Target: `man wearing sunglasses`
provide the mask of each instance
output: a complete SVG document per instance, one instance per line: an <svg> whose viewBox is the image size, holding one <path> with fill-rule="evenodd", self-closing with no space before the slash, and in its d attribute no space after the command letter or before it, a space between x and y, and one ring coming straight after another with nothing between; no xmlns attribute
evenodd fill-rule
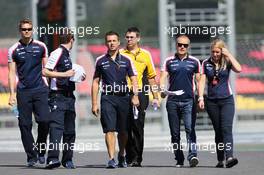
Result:
<svg viewBox="0 0 264 175"><path fill-rule="evenodd" d="M8 76L10 92L9 103L10 106L15 106L17 103L18 113L19 111L18 124L20 129L22 142L27 156L27 167L33 167L38 160L41 165L45 163L46 141L48 133L48 118L49 114L48 99L48 85L46 80L42 76L42 68L45 64L47 60L48 54L47 48L45 44L39 41L32 39L32 22L26 19L19 22L19 31L22 38L8 50L8 67L9 71ZM38 136L36 144L31 131L32 130L32 113L34 113L35 120L38 124ZM18 77L18 82L16 87L16 72ZM15 85L17 93L15 95Z"/></svg>
<svg viewBox="0 0 264 175"><path fill-rule="evenodd" d="M193 110L195 85L194 77L198 83L200 76L200 63L198 59L188 54L190 42L189 38L185 35L182 35L177 38L176 44L176 48L177 52L174 56L166 58L162 68L160 83L161 89L164 89L165 85L165 81L168 77L169 83L169 87L168 91L170 92L168 97L166 106L168 114L168 117L171 135L171 140L173 147L177 167L182 167L184 164L184 156L182 148L183 148L180 142L180 120L183 119L185 128L187 144L187 148L189 148L189 152L188 159L190 167L196 167L199 161L197 157L196 148L196 143L191 143L196 141L194 129L194 122L192 114L196 110ZM166 95L163 91L160 95L164 98Z"/></svg>

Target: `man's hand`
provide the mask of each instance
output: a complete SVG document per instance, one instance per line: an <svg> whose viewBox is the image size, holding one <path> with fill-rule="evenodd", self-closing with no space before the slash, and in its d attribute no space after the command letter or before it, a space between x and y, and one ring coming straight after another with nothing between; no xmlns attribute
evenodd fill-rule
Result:
<svg viewBox="0 0 264 175"><path fill-rule="evenodd" d="M65 75L67 77L72 77L75 73L76 72L72 69L67 71L66 70Z"/></svg>
<svg viewBox="0 0 264 175"><path fill-rule="evenodd" d="M16 95L13 93L11 93L9 97L9 102L7 103L11 106L15 105L17 103L16 100Z"/></svg>
<svg viewBox="0 0 264 175"><path fill-rule="evenodd" d="M198 104L200 109L204 109L204 100L202 99L203 100L199 100Z"/></svg>
<svg viewBox="0 0 264 175"><path fill-rule="evenodd" d="M138 107L140 105L138 96L137 95L133 95L132 100L131 99L133 106L137 106Z"/></svg>
<svg viewBox="0 0 264 175"><path fill-rule="evenodd" d="M93 116L94 114L97 118L99 115L99 109L97 105L92 105L92 110Z"/></svg>

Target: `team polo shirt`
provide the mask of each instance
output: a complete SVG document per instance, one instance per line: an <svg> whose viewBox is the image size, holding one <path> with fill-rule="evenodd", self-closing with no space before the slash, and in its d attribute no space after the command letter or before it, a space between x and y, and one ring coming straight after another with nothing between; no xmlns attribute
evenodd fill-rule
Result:
<svg viewBox="0 0 264 175"><path fill-rule="evenodd" d="M46 45L42 42L35 40L34 41L33 38L29 44L25 44L21 42L21 40L9 48L8 53L8 62L10 63L14 62L16 63L17 75L19 80L17 85L17 89L18 91L25 90L37 90L43 88L47 88L47 83L46 79L42 76L42 61L44 57L48 57L48 53Z"/></svg>
<svg viewBox="0 0 264 175"><path fill-rule="evenodd" d="M94 78L98 78L99 77L102 81L102 91L105 92L105 90L113 92L127 92L128 88L127 85L127 81L126 77L129 76L129 77L138 75L137 74L137 72L131 59L119 53L114 60L113 60L109 54L105 54L97 58L96 61L95 65L96 65L95 69Z"/></svg>
<svg viewBox="0 0 264 175"><path fill-rule="evenodd" d="M212 99L219 99L228 97L233 94L231 88L229 81L230 70L231 70L232 65L228 64L226 68L227 69L220 69L218 72L218 77L217 75L219 82L215 85L213 85L212 82L215 75L215 66L210 57L209 59L205 59L202 63L202 74L205 74L207 78L208 81L207 86L207 98Z"/></svg>
<svg viewBox="0 0 264 175"><path fill-rule="evenodd" d="M143 79L144 71L146 71L147 77L148 79L153 78L156 76L156 73L152 58L152 57L149 51L146 50L141 48L138 48L135 53L133 53L126 49L121 49L120 52L121 53L127 56L132 60L134 65L135 65L138 75L137 74L138 87L140 90L143 86ZM128 84L131 85L130 79L129 81L128 79Z"/></svg>
<svg viewBox="0 0 264 175"><path fill-rule="evenodd" d="M195 75L196 73L200 73L200 63L198 59L192 56L188 55L187 56L187 57L182 59L182 61L175 53L175 56L170 57L166 58L164 63L162 67L162 71L164 71L168 72L169 78L169 91L178 91L182 90L184 93L181 95L175 95L174 99L180 100L193 98L194 97L195 85Z"/></svg>
<svg viewBox="0 0 264 175"><path fill-rule="evenodd" d="M70 57L70 53L68 49L61 45L59 47L51 53L46 65L45 64L45 68L46 68L53 71L61 72L65 72L72 69L72 62ZM70 77L65 77L61 78L51 78L50 85L50 89L53 90L75 91L75 83L71 81L70 82Z"/></svg>

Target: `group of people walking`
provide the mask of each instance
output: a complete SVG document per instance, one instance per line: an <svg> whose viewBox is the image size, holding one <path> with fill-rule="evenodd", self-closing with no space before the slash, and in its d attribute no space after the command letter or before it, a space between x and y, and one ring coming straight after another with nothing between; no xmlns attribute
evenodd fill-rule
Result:
<svg viewBox="0 0 264 175"><path fill-rule="evenodd" d="M196 143L195 123L196 117L196 104L202 109L206 108L214 128L218 162L216 167L232 167L239 162L233 155L233 143L232 130L235 107L231 88L228 82L231 70L235 72L241 72L241 67L235 57L230 53L222 40L216 38L211 45L211 56L202 62L188 53L190 46L190 40L187 35L181 35L176 39L176 54L165 59L161 71L160 82L156 81L156 73L150 52L140 47L139 43L141 38L140 32L137 27L129 27L125 34L126 46L120 50L120 37L118 33L110 31L105 34L105 44L107 48L107 52L96 59L91 91L92 101L92 112L95 116L100 118L109 158L106 168L127 167L141 167L143 159L144 137L144 126L146 110L149 104L149 91L153 96L152 105L160 107L160 96L167 99L166 105L171 137L171 141L173 145L176 163L176 167L183 167L185 158L181 148L180 127L181 118L183 120L186 134L186 138L189 148L187 159L191 168L198 165L197 148L190 143ZM70 56L70 51L74 42L74 36L69 29L65 28L59 36L61 45L49 55L45 44L32 38L32 21L23 19L18 27L22 38L9 49L8 58L10 96L9 103L12 107L17 104L19 115L18 119L22 142L27 156L27 166L32 167L38 162L42 164L46 163L46 168L51 169L63 166L70 169L76 168L73 162L73 147L76 135L75 128L75 98L73 93L75 89L75 82L70 79L75 74ZM32 135L32 112L38 124L38 137L36 143ZM47 158L45 156L46 150L40 147L45 145L49 133L49 142ZM119 149L116 162L115 156L116 132ZM59 158L61 140L63 144L63 155L60 162ZM195 103L195 93L198 93L198 104ZM98 93L101 93L100 105L98 105ZM207 85L207 94L204 99L204 91ZM16 73L19 80L16 88ZM81 79L85 80L85 73ZM48 82L45 77L49 78Z"/></svg>

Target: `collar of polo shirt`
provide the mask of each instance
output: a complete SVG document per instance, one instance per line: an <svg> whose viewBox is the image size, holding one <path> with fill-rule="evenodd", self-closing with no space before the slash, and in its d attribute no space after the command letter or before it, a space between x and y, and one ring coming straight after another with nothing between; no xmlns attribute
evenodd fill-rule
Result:
<svg viewBox="0 0 264 175"><path fill-rule="evenodd" d="M184 60L189 57L189 53L187 53L185 57L182 59L179 58L178 54L176 52L175 54L175 58L176 58L182 60Z"/></svg>

